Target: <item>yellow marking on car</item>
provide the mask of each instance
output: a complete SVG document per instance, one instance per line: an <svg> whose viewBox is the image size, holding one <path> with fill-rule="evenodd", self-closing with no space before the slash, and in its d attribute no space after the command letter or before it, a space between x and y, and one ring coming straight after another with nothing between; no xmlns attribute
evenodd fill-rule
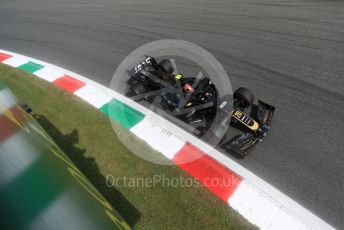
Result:
<svg viewBox="0 0 344 230"><path fill-rule="evenodd" d="M184 76L181 74L176 74L175 77L175 79L179 80Z"/></svg>
<svg viewBox="0 0 344 230"><path fill-rule="evenodd" d="M239 119L241 119L241 117L243 113L241 111L237 110L236 112L235 110L234 116L235 116Z"/></svg>
<svg viewBox="0 0 344 230"><path fill-rule="evenodd" d="M239 110L235 110L232 114L236 119L249 128L254 131L258 129L259 128L259 124L254 120L248 116L243 113L243 112ZM253 124L250 124L251 123Z"/></svg>

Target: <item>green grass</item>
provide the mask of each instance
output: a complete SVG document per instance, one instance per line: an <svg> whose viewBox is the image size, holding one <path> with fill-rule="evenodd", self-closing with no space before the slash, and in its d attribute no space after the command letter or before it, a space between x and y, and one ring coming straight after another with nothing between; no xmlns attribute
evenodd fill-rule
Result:
<svg viewBox="0 0 344 230"><path fill-rule="evenodd" d="M4 82L15 94L20 102L29 104L33 111L34 116L41 125L60 147L117 210L130 225L136 229L250 229L255 228L222 201L214 196L203 186L188 188L180 186L175 188L159 185L152 187L106 187L105 179L108 174L118 177L148 178L154 175L163 175L167 178L183 177L188 178L190 177L176 166L163 166L150 163L138 157L127 149L120 141L113 130L109 120L105 115L87 104L77 97L60 90L52 85L22 70L16 69L0 64L0 81ZM132 141L141 151L151 154L155 152L121 127L117 126L119 133Z"/></svg>

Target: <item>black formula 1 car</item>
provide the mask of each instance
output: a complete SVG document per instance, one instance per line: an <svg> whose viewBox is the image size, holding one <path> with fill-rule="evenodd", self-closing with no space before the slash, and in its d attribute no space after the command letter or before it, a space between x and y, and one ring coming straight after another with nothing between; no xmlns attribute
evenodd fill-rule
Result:
<svg viewBox="0 0 344 230"><path fill-rule="evenodd" d="M225 149L228 152L240 157L243 157L255 147L257 143L261 142L266 135L270 127L275 108L272 106L259 100L257 105L253 104L254 100L254 95L247 89L242 87L238 89L231 95L228 94L220 95L216 87L210 79L206 77L198 78L188 78L178 73L174 73L174 68L170 61L166 59L158 63L156 59L152 57L146 56L146 58L134 68L128 72L129 76L127 94L132 99L141 103L152 105L162 113L169 119L216 147ZM244 134L236 135L228 140L227 134L229 126L244 132ZM250 108L250 116L243 111Z"/></svg>

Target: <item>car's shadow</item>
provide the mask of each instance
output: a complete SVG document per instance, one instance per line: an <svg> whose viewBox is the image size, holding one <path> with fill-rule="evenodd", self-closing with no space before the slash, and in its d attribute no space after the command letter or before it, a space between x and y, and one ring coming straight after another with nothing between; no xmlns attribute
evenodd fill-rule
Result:
<svg viewBox="0 0 344 230"><path fill-rule="evenodd" d="M118 190L113 187L106 186L106 178L101 174L98 166L94 158L85 156L86 149L81 149L75 146L79 140L79 135L78 130L74 130L68 134L64 134L52 123L48 120L45 116L37 114L33 114L33 116L43 128L63 151L73 162L79 169L102 194L112 206L116 209L129 225L133 227L137 222L140 218L141 214Z"/></svg>

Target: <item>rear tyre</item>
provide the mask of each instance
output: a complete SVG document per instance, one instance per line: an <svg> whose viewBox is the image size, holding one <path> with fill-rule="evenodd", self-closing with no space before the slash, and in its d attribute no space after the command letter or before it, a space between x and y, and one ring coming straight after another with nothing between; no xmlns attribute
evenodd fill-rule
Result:
<svg viewBox="0 0 344 230"><path fill-rule="evenodd" d="M132 86L131 84L130 91L135 95L139 95L145 93L146 93L146 89L141 83L138 82L134 83Z"/></svg>
<svg viewBox="0 0 344 230"><path fill-rule="evenodd" d="M163 60L159 63L159 68L163 71L168 74L172 74L174 70L173 71L173 67L170 61L170 60L165 59Z"/></svg>
<svg viewBox="0 0 344 230"><path fill-rule="evenodd" d="M253 104L254 100L254 96L252 92L246 88L242 87L240 87L234 92L233 97L236 100L240 101L241 106L245 107L244 108L248 107Z"/></svg>

